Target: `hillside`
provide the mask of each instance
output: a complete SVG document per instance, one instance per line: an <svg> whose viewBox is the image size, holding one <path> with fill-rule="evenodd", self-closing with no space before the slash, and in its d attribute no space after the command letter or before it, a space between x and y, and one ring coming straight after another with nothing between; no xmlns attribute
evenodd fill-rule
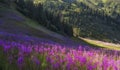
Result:
<svg viewBox="0 0 120 70"><path fill-rule="evenodd" d="M91 0L1 0L0 3L0 70L120 70L120 43L119 45L120 37L120 32L119 21L117 21L117 18L114 18L114 15L103 12L101 14L101 10L97 10L98 5L96 4L92 4ZM93 3L99 3L102 1L100 0L94 0ZM107 0L101 0L106 4ZM112 42L117 42L115 43Z"/></svg>
<svg viewBox="0 0 120 70"><path fill-rule="evenodd" d="M21 4L16 2L12 4L11 3L11 8L8 8L8 3L6 6L6 3L4 4L1 3L1 23L5 23L3 24L1 24L1 31L4 31L10 33L19 34L23 34L27 36L31 36L38 37L45 39L50 39L56 42L65 43L67 43L68 39L73 45L74 43L70 38L75 37L77 38L82 37L97 40L95 41L100 40L110 42L114 42L119 43L120 36L119 34L120 32L119 27L120 29L119 24L116 20L111 17L105 16L100 15L100 13L92 9L91 6L87 6L86 1L84 4L83 1L77 1L75 0L71 2L66 0L67 1L53 1L55 0L48 1L35 0L36 7L36 9L35 7L31 1L26 2L26 4L23 4L24 7L23 11L22 8ZM87 44L81 41L77 43L85 44ZM12 22L12 24L8 24L8 22ZM5 13L10 12L10 14L7 14ZM55 3L53 4L51 6L51 3ZM28 17L32 19L25 18ZM37 5L38 6L38 11L37 9ZM94 2L98 2L98 3L100 2L96 1ZM31 5L29 6L29 3ZM25 6L24 5L28 5L27 6ZM31 14L30 16L28 15ZM38 2L36 1L40 1ZM36 3L38 3L38 5L37 4ZM37 11L33 11L35 10ZM40 3L40 6L39 4ZM72 7L69 7L70 6ZM59 9L60 8L62 9ZM19 11L16 11L17 10ZM90 11L92 12L89 12ZM39 13L40 12L42 13ZM13 21L14 20L16 21ZM12 25L14 26L11 26ZM45 27L42 27L43 26ZM4 29L5 28L7 29ZM19 29L16 29L17 28ZM48 30L49 29L51 30ZM68 36L70 37L67 37Z"/></svg>
<svg viewBox="0 0 120 70"><path fill-rule="evenodd" d="M49 30L44 27L43 27L35 21L28 18L23 15L14 9L10 8L6 5L5 4L1 4L0 7L0 38L3 39L9 40L11 39L17 41L17 38L13 36L15 36L15 35L19 37L21 36L25 38L29 38L32 37L39 40L39 39L43 39L44 42L44 40L46 41L50 40L57 43L67 44L69 40L70 43L71 41L71 45L73 41L70 39L68 38L70 37L66 37L56 33Z"/></svg>
<svg viewBox="0 0 120 70"><path fill-rule="evenodd" d="M110 42L114 42L119 43L120 39L120 26L119 22L120 24L119 18L120 20L120 11L119 6L120 8L120 2L116 0L117 1L109 0L61 0L57 1L53 0L46 1L48 0L34 0L34 4L41 4L44 10L50 12L47 15L48 16L52 15L51 16L50 19L45 16L46 14L47 13L43 13L45 17L44 18L45 20L49 21L49 23L48 23L47 21L45 26L47 27L50 29L52 28L53 31L60 33L64 32L65 33L72 30L70 28L66 27L67 30L63 30L64 28L61 28L60 24L61 25L67 24L67 25L71 26L72 29L77 28L78 32L77 33L73 31L74 32L68 33L67 34L67 35L71 35L72 34L76 36L77 35L83 37L88 37L94 39ZM55 20L56 20L60 19L59 23L56 24L56 21L52 21L51 19ZM53 16L57 16L57 18L51 18ZM50 22L49 28L48 25ZM42 14L41 16L43 16Z"/></svg>

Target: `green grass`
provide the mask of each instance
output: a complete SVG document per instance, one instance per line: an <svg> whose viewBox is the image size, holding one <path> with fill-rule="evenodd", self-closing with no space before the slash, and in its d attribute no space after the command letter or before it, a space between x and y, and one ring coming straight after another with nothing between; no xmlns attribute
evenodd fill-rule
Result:
<svg viewBox="0 0 120 70"><path fill-rule="evenodd" d="M106 48L112 50L120 50L120 44L117 44L105 42L96 40L94 40L86 38L81 38L80 36L80 40L81 39L89 44L94 45L95 45L100 48L101 47L102 48Z"/></svg>

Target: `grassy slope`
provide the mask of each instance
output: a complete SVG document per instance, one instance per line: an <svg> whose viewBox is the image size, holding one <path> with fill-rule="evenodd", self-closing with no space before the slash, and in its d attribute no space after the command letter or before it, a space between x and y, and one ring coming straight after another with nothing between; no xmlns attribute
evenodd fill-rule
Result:
<svg viewBox="0 0 120 70"><path fill-rule="evenodd" d="M48 30L45 28L41 26L36 22L27 18L18 12L13 9L12 10L6 7L3 7L3 5L0 5L0 32L5 32L15 34L28 36L37 37L45 39L47 39L57 42L61 43L65 43L69 40L70 40L69 38L67 39L63 36L56 33ZM114 44L105 45L104 42L99 42L95 40L85 39L86 38L81 38L81 40L75 38L73 39L77 41L75 42L79 42L84 45L90 45L90 43L93 47L93 45L98 47L102 47L116 50L120 50L120 45L117 45L117 46ZM2 37L4 37L0 35L0 39ZM74 41L73 43L75 43Z"/></svg>
<svg viewBox="0 0 120 70"><path fill-rule="evenodd" d="M37 37L41 38L48 39L58 42L64 42L64 39L65 37L51 31L50 31L43 27L37 24L38 23L34 21L27 18L18 12L13 9L12 10L8 8L3 5L0 5L0 32L4 32L16 34L20 34L24 35Z"/></svg>

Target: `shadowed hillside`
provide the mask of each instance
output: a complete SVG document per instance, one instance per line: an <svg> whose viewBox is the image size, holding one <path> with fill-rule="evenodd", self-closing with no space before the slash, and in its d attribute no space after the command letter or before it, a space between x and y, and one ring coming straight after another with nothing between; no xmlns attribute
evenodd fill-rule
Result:
<svg viewBox="0 0 120 70"><path fill-rule="evenodd" d="M63 43L67 43L67 41L72 42L72 40L71 40L67 37L61 35L46 29L46 28L41 26L41 25L34 21L28 18L27 18L18 12L14 9L8 8L8 6L4 4L1 4L0 7L0 38L3 38L10 39L14 38L14 35L23 36L25 35L27 37L32 37L39 38L47 40L51 40L55 42L61 43L65 44ZM11 34L11 36L13 35L13 37L10 37L5 36L4 34Z"/></svg>

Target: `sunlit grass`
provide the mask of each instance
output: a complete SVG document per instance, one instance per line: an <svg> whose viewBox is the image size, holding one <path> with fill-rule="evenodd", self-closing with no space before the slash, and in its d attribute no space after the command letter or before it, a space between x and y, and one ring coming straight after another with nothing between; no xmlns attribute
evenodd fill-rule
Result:
<svg viewBox="0 0 120 70"><path fill-rule="evenodd" d="M107 48L113 50L120 50L120 44L116 44L112 43L104 42L96 40L94 40L86 38L81 38L81 37L79 38L90 44L98 46L103 48Z"/></svg>

